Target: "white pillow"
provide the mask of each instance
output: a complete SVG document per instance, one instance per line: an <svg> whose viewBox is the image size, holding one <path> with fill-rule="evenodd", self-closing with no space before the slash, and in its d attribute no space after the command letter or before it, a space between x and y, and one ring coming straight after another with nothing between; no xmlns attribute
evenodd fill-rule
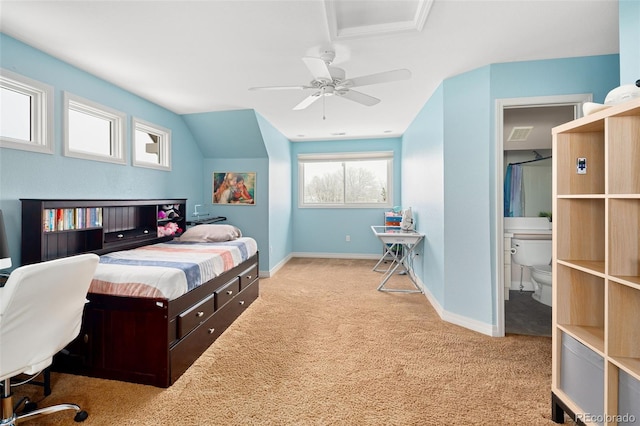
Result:
<svg viewBox="0 0 640 426"><path fill-rule="evenodd" d="M610 107L610 105L607 105L589 102L585 102L583 105L583 115L585 115L586 116Z"/></svg>
<svg viewBox="0 0 640 426"><path fill-rule="evenodd" d="M210 224L201 224L187 229L179 238L178 241L185 242L221 242L234 240L242 236L240 229L232 225Z"/></svg>
<svg viewBox="0 0 640 426"><path fill-rule="evenodd" d="M638 87L634 84L629 84L625 85L622 85L618 87L611 90L606 96L604 104L607 105L616 105L627 101L636 98L640 97L640 87Z"/></svg>

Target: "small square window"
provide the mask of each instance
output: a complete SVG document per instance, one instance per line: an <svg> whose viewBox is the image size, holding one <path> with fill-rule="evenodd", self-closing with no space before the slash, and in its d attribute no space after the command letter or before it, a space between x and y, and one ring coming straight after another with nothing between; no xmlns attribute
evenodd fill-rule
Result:
<svg viewBox="0 0 640 426"><path fill-rule="evenodd" d="M53 93L53 87L0 68L0 147L47 153L53 153L52 135Z"/></svg>
<svg viewBox="0 0 640 426"><path fill-rule="evenodd" d="M126 115L120 112L65 92L64 98L65 134L64 156L124 164L126 160L124 145L125 141L124 130Z"/></svg>
<svg viewBox="0 0 640 426"><path fill-rule="evenodd" d="M171 170L171 130L159 126L133 117L133 138L133 165L135 166L151 168L163 170Z"/></svg>

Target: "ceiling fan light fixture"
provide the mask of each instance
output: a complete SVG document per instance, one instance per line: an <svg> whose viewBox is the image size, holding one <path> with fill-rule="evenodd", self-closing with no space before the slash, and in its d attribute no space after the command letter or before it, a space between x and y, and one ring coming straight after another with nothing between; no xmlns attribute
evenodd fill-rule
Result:
<svg viewBox="0 0 640 426"><path fill-rule="evenodd" d="M345 70L331 65L336 53L332 51L326 51L319 57L303 57L302 59L314 79L306 86L284 86L254 87L249 90L312 89L316 92L308 96L295 106L292 110L301 110L307 108L322 97L323 119L325 119L325 97L335 95L362 105L370 107L379 103L380 99L352 89L356 87L393 82L411 78L411 72L406 69L399 69L346 79Z"/></svg>

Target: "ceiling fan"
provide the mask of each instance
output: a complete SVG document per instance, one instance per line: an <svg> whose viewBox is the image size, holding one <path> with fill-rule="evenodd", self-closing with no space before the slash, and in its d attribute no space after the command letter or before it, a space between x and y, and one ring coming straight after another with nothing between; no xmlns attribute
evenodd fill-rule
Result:
<svg viewBox="0 0 640 426"><path fill-rule="evenodd" d="M334 95L368 106L372 106L380 102L380 99L352 89L352 88L407 79L411 77L411 72L406 69L400 69L347 79L345 70L331 65L335 57L335 51L326 51L319 58L313 57L303 57L302 59L314 78L308 85L253 87L248 90L313 90L315 91L292 109L301 110L306 108L321 98Z"/></svg>

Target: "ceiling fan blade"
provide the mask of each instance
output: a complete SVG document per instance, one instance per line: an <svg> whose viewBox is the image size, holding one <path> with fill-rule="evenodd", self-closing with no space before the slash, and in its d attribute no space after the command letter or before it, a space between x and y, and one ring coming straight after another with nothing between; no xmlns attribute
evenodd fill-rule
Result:
<svg viewBox="0 0 640 426"><path fill-rule="evenodd" d="M336 92L339 96L361 104L367 106L371 106L375 105L380 102L380 99L371 96L357 91L352 90L348 90L344 92Z"/></svg>
<svg viewBox="0 0 640 426"><path fill-rule="evenodd" d="M322 93L320 92L315 92L315 93L309 96L293 108L293 110L301 110L306 108L316 101L322 97Z"/></svg>
<svg viewBox="0 0 640 426"><path fill-rule="evenodd" d="M292 90L290 89L297 90L311 89L314 87L310 86L265 86L263 87L251 87L247 90L253 91L262 90Z"/></svg>
<svg viewBox="0 0 640 426"><path fill-rule="evenodd" d="M396 70L378 73L345 80L340 86L343 87L358 87L376 84L396 81L408 79L411 77L411 72L407 69L400 69Z"/></svg>
<svg viewBox="0 0 640 426"><path fill-rule="evenodd" d="M320 58L308 57L303 57L302 59L314 78L317 80L321 80L332 81L333 79L330 72L328 67L324 60Z"/></svg>

